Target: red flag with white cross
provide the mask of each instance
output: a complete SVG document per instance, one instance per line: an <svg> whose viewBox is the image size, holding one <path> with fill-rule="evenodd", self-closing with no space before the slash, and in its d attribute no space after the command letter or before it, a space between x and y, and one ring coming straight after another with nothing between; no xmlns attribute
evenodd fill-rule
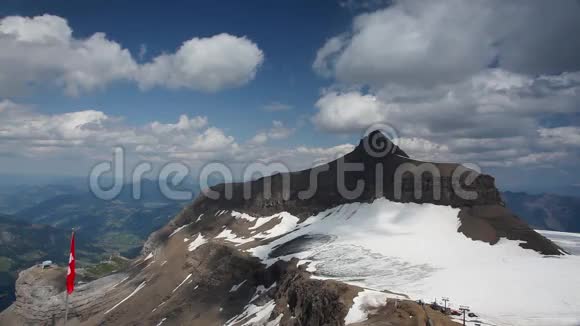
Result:
<svg viewBox="0 0 580 326"><path fill-rule="evenodd" d="M75 235L74 230L71 237L71 243L70 247L69 260L66 281L67 293L70 294L74 291L74 282L76 273L75 272Z"/></svg>

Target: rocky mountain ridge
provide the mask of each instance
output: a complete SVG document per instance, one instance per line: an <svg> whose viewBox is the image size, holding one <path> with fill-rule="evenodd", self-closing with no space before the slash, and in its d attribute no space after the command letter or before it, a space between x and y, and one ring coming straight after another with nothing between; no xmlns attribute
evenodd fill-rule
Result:
<svg viewBox="0 0 580 326"><path fill-rule="evenodd" d="M368 213L375 212L373 207L391 207L403 214L414 211L420 215L436 214L447 221L459 223L449 235L487 252L506 246L499 239L513 240L515 250L532 252L536 255L560 255L564 253L557 245L535 232L505 207L491 176L478 174L473 181L463 177L455 178L453 174L460 164L429 163L440 171L440 176L426 176L419 184L408 174L397 178L397 169L405 164L414 167L427 163L410 159L406 153L380 134L372 133L361 141L358 147L343 158L318 167L316 191L306 198L299 194L310 189L312 170L280 174L231 186L231 197L225 184L211 188L221 196L215 200L206 191L164 227L151 235L143 248L143 255L124 270L102 279L85 284L81 293L73 295L70 315L74 323L84 325L320 325L456 325L448 316L417 304L407 294L373 289L343 281L333 280L316 273L316 260L343 265L350 263L333 251L340 243L336 241L343 233L327 228L340 228L341 224L364 224ZM57 281L51 285L51 290L31 301L29 294L37 285L19 280L18 301L0 316L0 323L23 324L50 324L49 315L53 315L57 324L61 322L65 305L42 303L49 297L63 297ZM369 258L387 261L389 265L404 267L390 277L427 277L437 270L427 264L414 264L371 253ZM348 189L354 189L360 180L364 182L363 190L356 196L345 198L337 180L342 172L342 162L363 164L363 171L347 172L343 180ZM477 194L474 199L465 199L457 193L454 183ZM325 246L333 255L324 257L324 252L311 253L308 248ZM432 183L441 184L442 196L436 195ZM347 271L356 280L362 270ZM424 191L421 197L414 197L417 187ZM21 273L21 280L27 280L30 270ZM86 294L100 292L85 302ZM465 240L456 233L460 232L474 240ZM378 238L398 235L390 231ZM404 221L396 216L388 223ZM244 189L250 189L250 197L244 194ZM292 187L283 186L288 178ZM267 193L267 185L271 185L271 195ZM491 245L479 246L481 240ZM400 186L400 197L395 191ZM47 278L39 275L38 281ZM362 273L367 278L374 275Z"/></svg>

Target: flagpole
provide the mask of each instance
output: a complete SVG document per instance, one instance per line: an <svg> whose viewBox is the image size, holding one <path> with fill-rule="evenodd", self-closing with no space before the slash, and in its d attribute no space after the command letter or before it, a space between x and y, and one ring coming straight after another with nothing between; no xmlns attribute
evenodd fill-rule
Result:
<svg viewBox="0 0 580 326"><path fill-rule="evenodd" d="M68 305L69 297L69 293L68 288L67 288L65 300L65 311L64 322L64 326L66 326L68 320L68 316L69 304ZM72 242L74 238L74 235L75 231L73 226L71 236L71 250L72 248ZM70 258L69 260L68 271L70 271ZM68 272L67 274L67 282L68 280ZM71 254L69 252L69 259Z"/></svg>
<svg viewBox="0 0 580 326"><path fill-rule="evenodd" d="M69 295L67 291L65 299L65 311L64 322L64 326L66 326L68 317L68 312L69 304L68 306Z"/></svg>

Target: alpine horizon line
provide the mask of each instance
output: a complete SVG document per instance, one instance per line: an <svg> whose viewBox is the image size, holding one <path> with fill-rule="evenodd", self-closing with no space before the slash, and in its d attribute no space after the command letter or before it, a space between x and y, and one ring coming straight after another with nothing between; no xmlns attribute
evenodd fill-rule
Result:
<svg viewBox="0 0 580 326"><path fill-rule="evenodd" d="M439 166L430 162L423 162L416 164L406 162L398 166L394 172L393 189L394 198L400 200L405 192L412 190L414 198L418 200L422 199L425 193L431 188L432 199L440 201L443 187L451 187L456 196L465 200L477 200L478 192L464 188L472 184L482 172L478 165L470 163L460 164L454 169L450 177L443 177ZM92 167L89 173L89 187L92 194L102 200L114 200L120 195L125 185L125 150L121 145L113 149L113 161L103 161ZM290 175L291 171L284 162L274 162L266 163L257 161L246 164L243 169L243 200L250 200L252 195L252 183L254 176L259 175L263 179L264 200L272 199L272 177L278 174L282 176L282 199L286 201L290 199L291 181ZM182 162L174 161L166 164L158 171L156 177L158 189L166 199L180 201L189 201L193 199L193 191L172 189L182 184L190 176L194 176L189 167ZM374 124L366 130L362 139L364 151L370 157L377 158L395 154L399 139L395 128L385 124ZM211 175L221 175L224 185L223 197L227 200L233 199L234 172L230 165L215 161L204 165L197 174L197 183L205 196L216 201L223 194L212 189L209 181ZM366 185L364 179L359 179L354 189L349 189L346 184L346 174L353 172L365 172L366 166L360 162L346 162L344 156L336 158L338 171L336 177L337 192L346 200L354 200L363 194ZM139 200L142 196L141 182L146 174L153 171L153 163L143 160L131 169L131 195L134 200ZM299 191L297 195L299 200L307 200L312 198L318 190L318 175L330 169L328 162L309 169L309 189ZM375 194L379 197L384 192L383 172L384 164L380 162L375 165L374 182ZM106 173L112 173L113 186L106 188L101 185L100 180ZM404 182L404 177L411 175L413 179L413 187L409 190L409 184ZM384 144L379 141L379 136L389 140Z"/></svg>

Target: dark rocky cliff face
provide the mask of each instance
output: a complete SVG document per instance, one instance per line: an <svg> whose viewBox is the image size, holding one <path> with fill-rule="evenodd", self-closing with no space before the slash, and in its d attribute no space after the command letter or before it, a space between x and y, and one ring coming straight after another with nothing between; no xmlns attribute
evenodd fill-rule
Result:
<svg viewBox="0 0 580 326"><path fill-rule="evenodd" d="M369 202L377 198L384 197L392 201L403 202L430 203L455 207L495 204L503 205L498 191L495 187L493 177L478 173L473 180L468 180L468 174L476 172L465 168L458 164L422 162L409 158L407 154L380 133L376 132L362 139L354 151L332 162L310 169L297 172L282 173L245 183L223 184L213 187L211 191L219 194L219 198L213 200L211 195L200 195L193 205L200 211L213 207L224 209L243 209L254 214L263 215L281 211L287 211L298 216L311 215L315 212L349 202ZM457 193L460 190L473 192L473 198L464 198Z"/></svg>

